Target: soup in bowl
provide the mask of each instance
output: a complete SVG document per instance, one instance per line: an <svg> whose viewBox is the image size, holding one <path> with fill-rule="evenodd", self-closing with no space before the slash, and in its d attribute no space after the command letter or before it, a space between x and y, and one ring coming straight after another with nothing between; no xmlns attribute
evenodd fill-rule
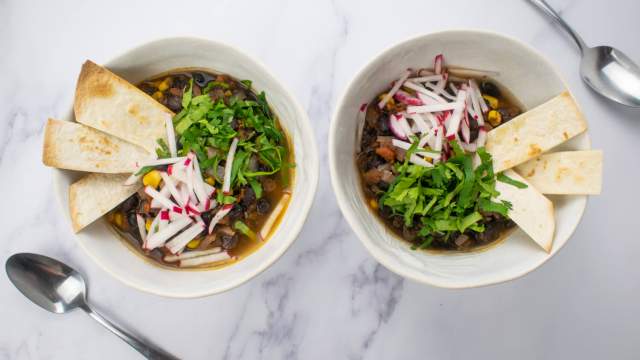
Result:
<svg viewBox="0 0 640 360"><path fill-rule="evenodd" d="M130 286L148 292L169 297L197 297L224 291L239 285L260 273L281 256L295 239L304 223L314 197L318 176L318 160L313 135L305 112L290 93L260 63L228 45L192 38L171 38L142 45L101 66L88 61L83 67L78 81L74 110L62 121L50 120L46 127L43 160L46 165L63 169L54 171L55 185L64 209L68 213L79 244L103 269Z"/></svg>
<svg viewBox="0 0 640 360"><path fill-rule="evenodd" d="M601 152L591 151L584 117L557 71L538 53L516 40L493 33L478 31L446 31L412 38L385 50L362 69L349 84L334 113L329 136L329 153L332 184L342 213L366 248L382 265L405 277L440 287L461 288L487 285L517 278L537 268L563 247L579 222L586 204L586 195L600 192ZM567 159L584 159L590 166L565 165ZM585 175L594 180L588 184L575 180ZM552 174L552 169L566 171L560 176Z"/></svg>

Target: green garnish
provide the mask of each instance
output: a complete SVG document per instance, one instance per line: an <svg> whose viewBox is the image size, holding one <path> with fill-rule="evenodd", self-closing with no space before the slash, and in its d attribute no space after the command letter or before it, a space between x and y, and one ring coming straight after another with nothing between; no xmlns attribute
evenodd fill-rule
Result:
<svg viewBox="0 0 640 360"><path fill-rule="evenodd" d="M511 178L501 172L497 176L497 180L504 183L514 186L521 189L527 188L529 186L526 184Z"/></svg>
<svg viewBox="0 0 640 360"><path fill-rule="evenodd" d="M246 224L239 220L234 223L234 228L239 231L244 235L251 239L252 240L257 240L257 236L255 232L250 229Z"/></svg>
<svg viewBox="0 0 640 360"><path fill-rule="evenodd" d="M262 192L261 184L255 177L274 174L281 170L286 164L287 153L284 145L285 137L282 131L277 127L275 118L269 109L264 91L257 95L255 100L240 100L233 96L218 99L215 104L207 92L214 87L228 88L229 84L215 81L209 82L205 87L202 95L196 96L192 95L193 81L191 80L185 90L182 101L183 110L174 117L173 121L178 140L182 147L178 155L183 156L192 151L197 155L202 172L207 173L219 180L217 168L225 158L233 138L238 138L239 142L232 167L232 187L250 185L259 198ZM254 155L263 166L262 171L250 171ZM208 154L207 147L219 150L213 156ZM249 87L251 83L242 83ZM236 128L235 122L239 122Z"/></svg>
<svg viewBox="0 0 640 360"><path fill-rule="evenodd" d="M508 202L497 202L490 200L500 195L495 189L496 180L491 156L483 147L476 150L481 163L474 169L473 154L466 154L455 140L450 142L454 155L446 162L427 167L412 164L407 160L417 150L416 141L408 150L403 163L395 165L398 175L379 201L381 207L388 207L394 215L403 216L405 226L412 228L421 228L418 235L422 240L415 248L428 248L436 235L448 238L455 233L475 232L480 233L484 231L484 225L480 222L483 218L481 212L496 212L506 217L511 206ZM522 183L511 179L504 181L521 188ZM503 181L506 176L499 174L496 179Z"/></svg>

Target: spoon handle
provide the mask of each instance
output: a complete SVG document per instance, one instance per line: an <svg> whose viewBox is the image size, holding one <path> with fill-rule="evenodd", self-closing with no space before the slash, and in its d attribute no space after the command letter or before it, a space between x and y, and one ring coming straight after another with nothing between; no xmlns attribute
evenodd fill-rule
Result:
<svg viewBox="0 0 640 360"><path fill-rule="evenodd" d="M587 46L579 35L570 27L550 5L544 0L529 0L529 2L544 12L548 16L555 20L567 33L571 36L578 46L582 53Z"/></svg>
<svg viewBox="0 0 640 360"><path fill-rule="evenodd" d="M117 326L92 309L85 303L82 308L90 316L130 345L148 359L169 360L178 360L180 359L152 344L147 344L128 332Z"/></svg>

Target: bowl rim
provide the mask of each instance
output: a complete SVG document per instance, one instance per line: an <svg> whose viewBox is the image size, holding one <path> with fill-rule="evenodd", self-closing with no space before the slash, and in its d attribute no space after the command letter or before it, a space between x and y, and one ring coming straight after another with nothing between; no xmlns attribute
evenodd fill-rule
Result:
<svg viewBox="0 0 640 360"><path fill-rule="evenodd" d="M281 88L284 96L290 100L295 112L301 115L297 121L302 130L301 133L309 135L310 143L304 143L306 153L305 162L311 163L309 178L309 187L305 188L305 192L311 191L312 195L305 200L296 211L301 214L300 218L286 233L286 240L278 247L274 249L272 254L254 268L243 275L237 277L223 286L178 294L174 292L167 292L144 286L131 281L127 277L121 276L111 271L110 266L104 263L87 248L77 233L72 233L74 240L83 250L86 255L104 271L114 278L131 288L147 293L169 298L199 298L229 291L247 282L260 274L277 261L290 247L299 235L308 218L309 213L316 197L319 178L319 162L317 144L308 114L287 86L282 82L268 69L264 63L249 53L227 43L221 41L190 36L178 36L174 37L161 37L140 43L120 52L103 63L107 68L115 61L140 48L167 41L190 41L227 49L245 56L255 63L258 71L264 74L267 79ZM68 224L70 224L70 215L65 202L64 192L68 192L68 187L61 183L61 169L52 168L54 194ZM73 116L73 99L71 99L70 112Z"/></svg>
<svg viewBox="0 0 640 360"><path fill-rule="evenodd" d="M340 210L357 237L374 259L391 271L403 277L419 283L447 289L455 289L476 288L508 282L527 275L540 267L559 252L571 238L581 221L589 199L589 195L584 195L586 201L579 211L579 217L575 225L568 233L567 240L542 259L539 263L528 269L516 272L490 280L480 281L474 284L460 284L450 283L445 280L435 280L427 275L415 275L410 271L406 270L404 266L397 266L380 250L370 241L365 230L360 226L360 222L355 212L350 211L345 193L340 190L340 182L334 174L338 173L335 145L338 119L342 108L356 80L360 78L372 67L374 62L382 56L410 42L444 34L479 34L491 36L513 42L535 55L551 69L570 94L571 92L568 83L553 64L542 54L531 46L516 38L496 32L480 29L467 29L459 28L411 35L384 48L375 55L363 65L359 69L351 78L343 89L333 110L330 123L328 145L329 164L331 184ZM587 130L584 134L587 146L591 149L591 141Z"/></svg>

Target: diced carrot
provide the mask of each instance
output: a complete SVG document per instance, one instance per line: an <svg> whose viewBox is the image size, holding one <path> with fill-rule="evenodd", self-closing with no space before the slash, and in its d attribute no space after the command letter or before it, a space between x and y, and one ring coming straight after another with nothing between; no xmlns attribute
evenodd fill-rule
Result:
<svg viewBox="0 0 640 360"><path fill-rule="evenodd" d="M395 158L395 151L389 147L380 147L375 150L376 154L380 156L389 162L393 162Z"/></svg>

